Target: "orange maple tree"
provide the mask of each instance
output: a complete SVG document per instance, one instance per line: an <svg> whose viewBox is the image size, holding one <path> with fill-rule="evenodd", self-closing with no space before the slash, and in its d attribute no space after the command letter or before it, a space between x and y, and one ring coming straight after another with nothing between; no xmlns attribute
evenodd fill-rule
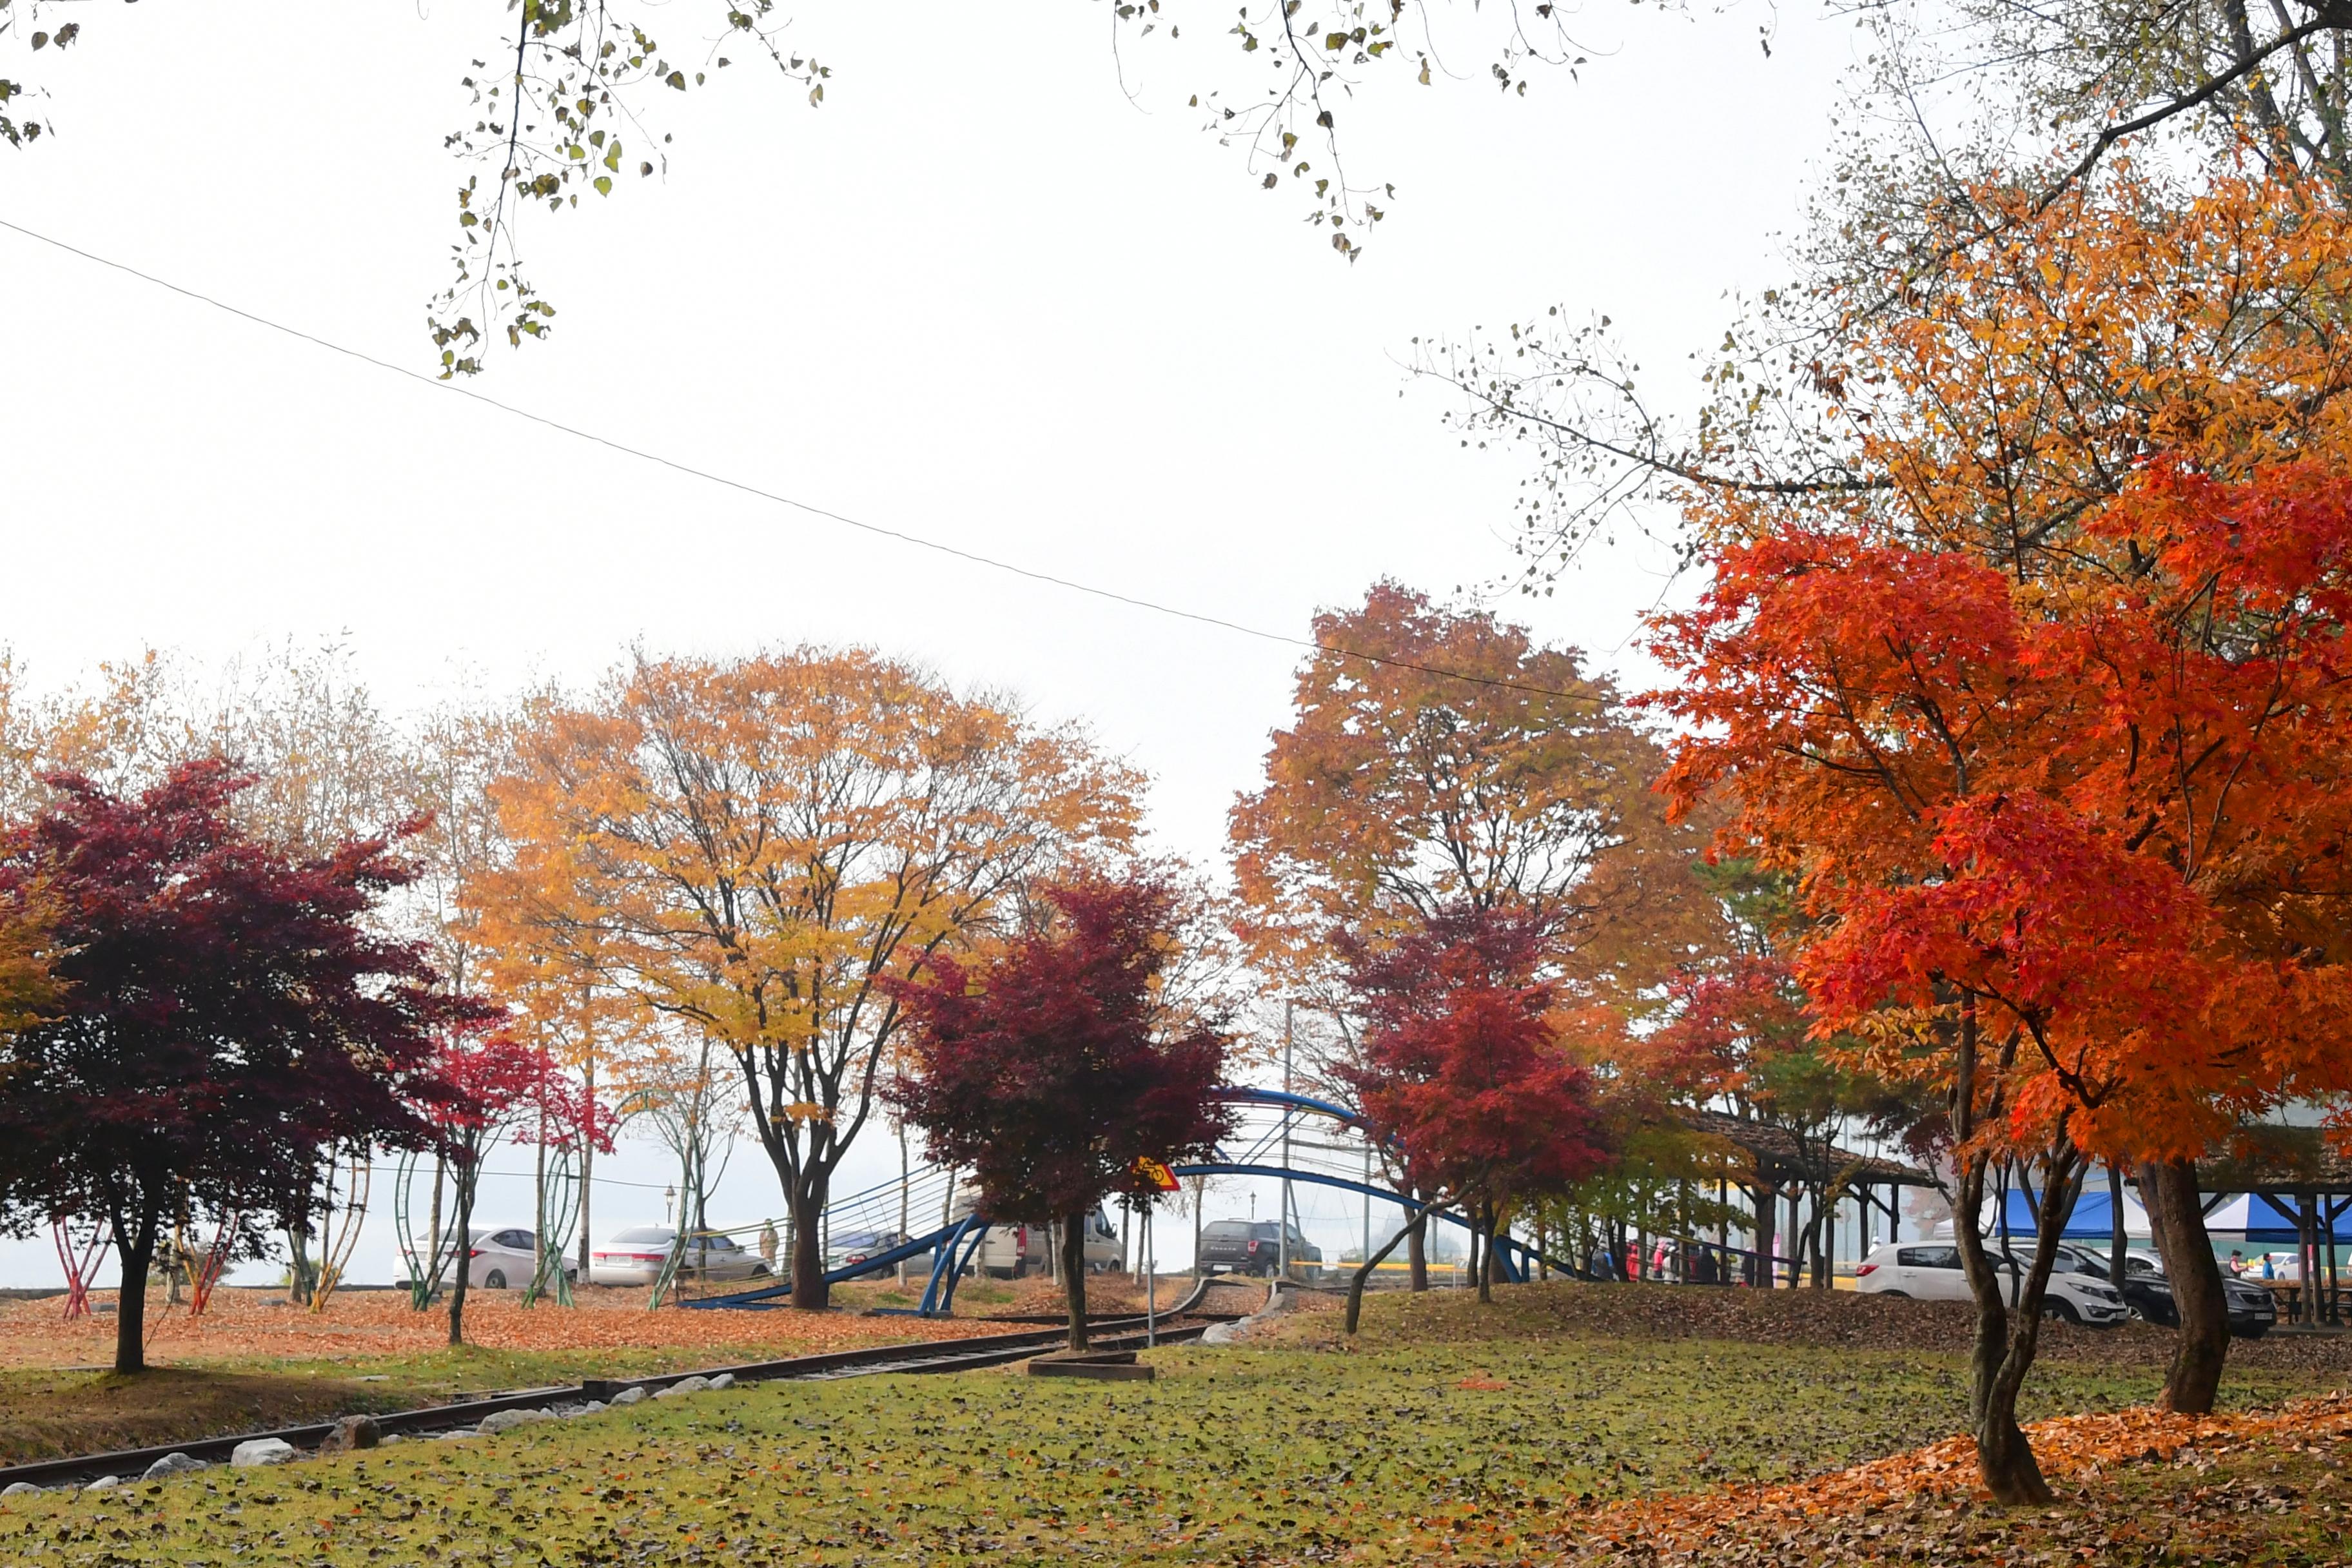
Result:
<svg viewBox="0 0 2352 1568"><path fill-rule="evenodd" d="M2036 1306L2056 1227L2090 1158L2139 1163L2185 1326L2166 1397L2177 1409L2210 1409L2225 1342L2219 1279L2198 1211L2194 1161L2284 1096L2339 1092L2347 1073L2342 923L2347 753L2341 679L2352 349L2332 303L2352 295L2352 222L2322 194L2226 179L2186 199L2126 177L2036 212L2013 193L1978 193L2015 219L1999 237L1964 247L1935 284L1850 325L1838 356L1803 367L1840 483L1723 485L1687 498L1718 575L1698 609L1663 623L1659 651L1690 683L1665 702L1695 726L1669 779L1677 800L1735 805L1737 844L1796 874L1820 928L1800 961L1819 1027L1855 1030L1866 1065L1950 1096L1962 1247L1979 1306L1975 1429L1989 1486L2005 1499L2043 1493L2010 1407L2032 1355ZM2038 1170L2042 1246L2021 1280L1998 1278L1974 1237L1988 1168L2025 1158Z"/></svg>
<svg viewBox="0 0 2352 1568"><path fill-rule="evenodd" d="M2019 581L1965 551L1874 539L1862 530L1787 527L1722 551L1706 602L1664 624L1658 649L1690 682L1667 701L1696 725L1667 781L1685 803L1725 788L1739 805L1738 828L1769 858L1796 869L1822 927L1799 957L1819 1028L1853 1030L1874 1071L1930 1081L1949 1095L1958 1173L1956 1237L1979 1303L1974 1427L1988 1486L2007 1501L2048 1495L2013 1414L2060 1229L2091 1156L2154 1163L2194 1158L2282 1094L2341 1089L2351 994L2322 922L2324 904L2342 894L2352 732L2352 479L2305 458L2224 482L2155 461L2079 528L2141 567L2102 583ZM2000 1279L1977 1226L1993 1162L2025 1154L2040 1168L2038 1246L2021 1282Z"/></svg>
<svg viewBox="0 0 2352 1568"><path fill-rule="evenodd" d="M1527 630L1485 612L1451 611L1395 583L1379 583L1360 608L1318 615L1313 628L1320 650L1297 673L1293 722L1273 735L1263 787L1235 802L1228 829L1251 956L1311 995L1339 991L1341 935L1380 943L1448 906L1535 909L1555 921L1560 947L1581 955L1580 976L1653 970L1677 921L1705 923L1712 908L1688 872L1698 836L1667 822L1650 787L1664 765L1662 751L1611 681L1588 674L1577 650L1538 644Z"/></svg>
<svg viewBox="0 0 2352 1568"><path fill-rule="evenodd" d="M1358 606L1318 614L1312 628L1319 650L1297 670L1292 721L1272 736L1263 786L1235 802L1228 822L1242 938L1252 960L1313 1011L1333 1021L1336 1039L1308 1068L1325 1090L1348 1099L1355 1092L1341 1068L1362 1066L1362 1009L1348 983L1351 947L1376 952L1413 935L1442 910L1523 911L1541 918L1559 1007L1590 1013L1570 1034L1580 1043L1612 1035L1601 1013L1624 1005L1720 932L1717 907L1691 871L1705 838L1696 826L1670 822L1653 788L1665 756L1629 702L1573 648L1548 646L1491 612L1445 608L1415 591L1384 580ZM1426 1288L1423 1230L1415 1221L1409 1257L1414 1289Z"/></svg>

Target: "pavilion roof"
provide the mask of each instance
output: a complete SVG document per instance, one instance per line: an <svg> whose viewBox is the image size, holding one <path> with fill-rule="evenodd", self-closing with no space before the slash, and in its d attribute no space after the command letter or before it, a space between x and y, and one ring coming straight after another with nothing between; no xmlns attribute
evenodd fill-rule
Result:
<svg viewBox="0 0 2352 1568"><path fill-rule="evenodd" d="M2207 1193L2277 1194L2352 1193L2352 1161L2322 1127L2258 1123L2242 1127L2225 1153L2200 1161L2197 1169L2200 1189Z"/></svg>
<svg viewBox="0 0 2352 1568"><path fill-rule="evenodd" d="M1778 1124L1715 1110L1685 1109L1680 1114L1694 1130L1721 1138L1749 1155L1761 1177L1775 1182L1792 1176L1821 1184L1839 1179L1881 1184L1927 1186L1934 1184L1927 1172L1902 1163L1851 1150L1826 1140L1801 1139L1794 1131Z"/></svg>

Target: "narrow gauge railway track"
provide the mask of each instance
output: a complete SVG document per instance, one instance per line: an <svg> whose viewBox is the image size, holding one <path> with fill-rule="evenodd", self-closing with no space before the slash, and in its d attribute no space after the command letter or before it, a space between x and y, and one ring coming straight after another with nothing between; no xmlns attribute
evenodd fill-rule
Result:
<svg viewBox="0 0 2352 1568"><path fill-rule="evenodd" d="M383 1435L420 1436L472 1425L498 1412L604 1401L634 1386L653 1393L690 1377L731 1373L737 1383L830 1379L887 1373L927 1373L984 1369L1026 1359L1056 1348L1066 1337L1066 1330L1042 1328L1020 1332L892 1344L686 1372L520 1390L457 1403L375 1415ZM175 1452L214 1463L226 1462L240 1443L275 1437L299 1449L314 1450L337 1426L331 1422L0 1467L0 1489L20 1481L46 1488L111 1474L131 1482L155 1461ZM1215 1322L1233 1321L1236 1314L1197 1311L1212 1283L1206 1280L1160 1315L1155 1341L1164 1344L1196 1339ZM1094 1349L1141 1349L1148 1336L1145 1316L1135 1314L1092 1321L1088 1328Z"/></svg>

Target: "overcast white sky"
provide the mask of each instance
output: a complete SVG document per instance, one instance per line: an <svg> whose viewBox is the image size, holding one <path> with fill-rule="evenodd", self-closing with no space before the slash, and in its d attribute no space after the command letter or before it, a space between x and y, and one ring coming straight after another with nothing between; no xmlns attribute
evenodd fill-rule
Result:
<svg viewBox="0 0 2352 1568"><path fill-rule="evenodd" d="M1290 634L1385 574L1439 593L1507 571L1515 459L1459 449L1437 392L1399 370L1410 342L1542 310L1608 311L1656 366L1719 341L1730 289L1771 284L1856 37L1848 22L1752 5L1688 17L1595 4L1581 81L1543 72L1524 99L1474 79L1418 89L1406 68L1349 114L1351 171L1398 187L1369 256L1351 268L1200 128L1185 97L1212 79L1255 92L1213 5L1200 8L1197 52L1128 49L1123 92L1099 3L802 6L793 37L836 68L823 110L747 66L675 112L669 174L529 232L535 279L562 310L551 342L491 353L486 393L837 511L1089 582ZM1048 721L1079 716L1155 777L1151 824L1166 847L1213 861L1232 795L1253 784L1269 730L1283 721L1296 650L1074 595L886 542L579 442L281 337L0 230L0 276L11 302L0 510L10 589L0 639L43 681L153 644L214 661L283 637L346 639L387 710L425 704L469 669L492 688L595 675L633 638L681 653L852 640L929 660L958 682L1011 688ZM379 356L429 369L423 302L442 283L457 168L439 138L468 117L457 79L505 22L489 0L422 5L220 5L87 8L85 41L38 60L58 135L0 157L0 216ZM1638 679L1626 638L1664 586L1665 552L1623 543L1517 611ZM654 1184L598 1196L612 1222L658 1215L661 1165L640 1151L613 1173ZM746 1148L720 1206L762 1213L775 1187ZM0 1284L54 1279L45 1247L0 1245ZM1453 68L1483 69L1472 29L1460 26ZM359 1273L389 1273L389 1232Z"/></svg>

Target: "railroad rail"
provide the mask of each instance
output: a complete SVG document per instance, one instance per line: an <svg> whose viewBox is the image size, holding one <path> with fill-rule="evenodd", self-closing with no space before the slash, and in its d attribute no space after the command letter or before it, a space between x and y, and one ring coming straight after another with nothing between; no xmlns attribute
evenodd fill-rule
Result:
<svg viewBox="0 0 2352 1568"><path fill-rule="evenodd" d="M989 1368L1024 1360L1056 1347L1066 1336L1064 1328L1041 1328L1010 1333L893 1344L624 1379L587 1379L579 1384L540 1387L373 1416L383 1435L416 1436L471 1426L499 1412L610 1400L632 1387L652 1394L690 1377L730 1374L738 1384L897 1373L930 1373ZM226 1460L240 1443L277 1438L299 1449L315 1449L338 1426L328 1422L0 1467L0 1489L19 1481L45 1487L114 1475L132 1481L156 1461L176 1452L213 1463ZM1127 1314L1089 1321L1089 1338L1096 1350L1142 1349L1148 1336L1158 1344L1198 1339L1213 1323L1234 1321L1241 1314L1201 1312L1198 1306L1218 1281L1204 1278L1183 1299L1159 1314L1157 1327L1149 1329L1145 1313Z"/></svg>

